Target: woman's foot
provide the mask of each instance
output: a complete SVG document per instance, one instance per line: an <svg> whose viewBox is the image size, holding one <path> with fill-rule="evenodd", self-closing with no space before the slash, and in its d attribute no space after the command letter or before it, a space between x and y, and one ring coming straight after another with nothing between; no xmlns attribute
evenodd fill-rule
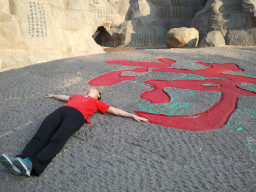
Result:
<svg viewBox="0 0 256 192"><path fill-rule="evenodd" d="M16 174L21 175L21 171L12 163L16 160L17 157L10 157L4 154L3 153L0 157L0 163L5 167L11 172L14 174Z"/></svg>
<svg viewBox="0 0 256 192"><path fill-rule="evenodd" d="M17 157L13 163L21 172L22 175L26 176L30 176L30 175L32 168L32 163L30 159L28 158L23 159L18 157Z"/></svg>

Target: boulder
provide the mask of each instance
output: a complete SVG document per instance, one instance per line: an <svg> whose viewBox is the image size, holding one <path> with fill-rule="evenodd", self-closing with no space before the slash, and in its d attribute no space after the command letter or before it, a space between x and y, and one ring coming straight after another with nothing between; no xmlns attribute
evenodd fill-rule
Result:
<svg viewBox="0 0 256 192"><path fill-rule="evenodd" d="M223 36L220 31L212 31L208 33L205 38L202 39L199 44L199 47L215 47L224 46L225 44L225 40Z"/></svg>
<svg viewBox="0 0 256 192"><path fill-rule="evenodd" d="M197 47L199 39L199 33L197 29L193 28L190 28L183 27L179 28L176 28L170 29L166 35L165 41L168 48L173 48L190 47Z"/></svg>

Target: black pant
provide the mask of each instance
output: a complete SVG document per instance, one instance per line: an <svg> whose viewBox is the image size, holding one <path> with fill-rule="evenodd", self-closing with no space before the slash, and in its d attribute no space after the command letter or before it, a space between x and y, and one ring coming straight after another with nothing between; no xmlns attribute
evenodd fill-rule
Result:
<svg viewBox="0 0 256 192"><path fill-rule="evenodd" d="M43 172L46 167L56 155L63 147L69 137L81 127L85 121L83 116L81 112L74 108L65 106L59 108L49 115L45 119L36 133L29 143L28 143L19 157L24 158L28 157L32 160L33 168L31 174L39 176Z"/></svg>

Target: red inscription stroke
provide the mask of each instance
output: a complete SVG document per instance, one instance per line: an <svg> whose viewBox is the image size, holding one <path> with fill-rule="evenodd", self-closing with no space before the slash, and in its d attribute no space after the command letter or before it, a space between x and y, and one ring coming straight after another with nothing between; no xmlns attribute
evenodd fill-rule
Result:
<svg viewBox="0 0 256 192"><path fill-rule="evenodd" d="M164 90L165 87L169 87L199 91L217 91L221 92L221 97L214 105L204 112L192 115L170 115L156 114L140 111L134 111L138 115L149 119L150 122L156 124L191 131L208 131L217 129L225 126L230 116L235 110L237 105L238 97L243 96L256 96L256 93L237 87L242 83L249 83L256 84L256 79L248 77L236 75L223 74L224 72L233 71L243 72L235 63L223 63L225 64L197 62L199 64L207 66L207 68L195 71L186 69L166 68L172 65L175 61L168 59L157 59L163 63L129 61L123 60L107 61L108 64L114 64L132 66L136 66L140 67L130 70L114 71L91 80L89 83L95 86L109 86L127 80L132 80L136 78L136 76L120 76L121 72L128 71L143 73L147 72L149 68L158 68L153 70L155 72L161 72L178 73L199 75L207 78L211 77L216 79L194 80L148 80L144 82L154 87L151 91L147 91L142 94L141 98L145 99L155 104L161 104L170 102L170 97Z"/></svg>
<svg viewBox="0 0 256 192"><path fill-rule="evenodd" d="M124 60L118 60L106 61L106 63L111 64L123 65L130 66L136 66L140 68L134 68L136 69L127 70L113 71L99 77L93 79L89 81L89 84L95 86L110 86L123 81L132 80L136 78L137 76L138 75L132 76L121 76L121 73L127 71L135 72L139 73L143 73L147 72L149 68L157 68L168 67L172 64L176 62L174 61L169 59L161 58L159 59L157 59L163 63L149 62L130 61Z"/></svg>

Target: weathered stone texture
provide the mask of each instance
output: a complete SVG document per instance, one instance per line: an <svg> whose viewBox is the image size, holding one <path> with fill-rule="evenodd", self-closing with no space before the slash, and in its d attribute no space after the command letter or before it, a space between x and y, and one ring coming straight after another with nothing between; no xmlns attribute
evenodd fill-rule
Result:
<svg viewBox="0 0 256 192"><path fill-rule="evenodd" d="M235 30L231 30L227 33L226 38L226 40L227 44L232 45L252 46L256 46L256 28L250 28L252 29Z"/></svg>
<svg viewBox="0 0 256 192"><path fill-rule="evenodd" d="M89 0L85 1L79 0L57 1L48 1L44 0L38 1L32 1L26 0L22 1L14 0L10 1L6 0L2 0L0 5L4 5L0 10L0 57L2 60L2 68L14 67L27 65L40 62L52 60L66 57L97 53L102 53L104 52L102 47L96 44L92 37L98 26L102 26L112 22L111 15L117 14L115 8L108 3L108 1L95 1ZM24 52L25 54L20 54L20 52Z"/></svg>
<svg viewBox="0 0 256 192"><path fill-rule="evenodd" d="M208 0L206 5L201 11L196 14L191 23L191 27L192 26L198 29L200 33L200 37L204 37L208 32L213 31L220 31L225 38L229 30L237 30L251 28L256 26L256 0ZM244 45L243 43L239 45ZM238 44L233 44L236 45Z"/></svg>
<svg viewBox="0 0 256 192"><path fill-rule="evenodd" d="M115 46L120 45L129 46L150 47L164 44L165 35L170 28L184 26L188 27L193 16L203 7L206 0L197 0L192 2L189 0L182 0L178 1L174 0L169 1L163 0L135 0L131 1L127 0L72 0L60 1L40 0L36 1L26 0L22 1L16 0L0 0L0 56L2 60L2 68L15 67L66 57L82 55L94 53L103 53L102 47L96 44L92 37L96 31L98 27L104 27L106 36L100 37L102 46ZM19 54L22 52L26 54Z"/></svg>
<svg viewBox="0 0 256 192"><path fill-rule="evenodd" d="M212 31L207 34L205 38L200 41L199 47L215 47L224 46L225 44L225 40L223 36L220 31Z"/></svg>
<svg viewBox="0 0 256 192"><path fill-rule="evenodd" d="M124 34L125 39L123 44L126 46L152 47L165 44L165 37L167 32L172 28L185 27L189 27L192 19L197 12L202 9L206 1L207 0L179 0L181 1L173 0L147 0L136 0L131 2L131 7L128 13L128 22L124 23L120 28L118 32Z"/></svg>

